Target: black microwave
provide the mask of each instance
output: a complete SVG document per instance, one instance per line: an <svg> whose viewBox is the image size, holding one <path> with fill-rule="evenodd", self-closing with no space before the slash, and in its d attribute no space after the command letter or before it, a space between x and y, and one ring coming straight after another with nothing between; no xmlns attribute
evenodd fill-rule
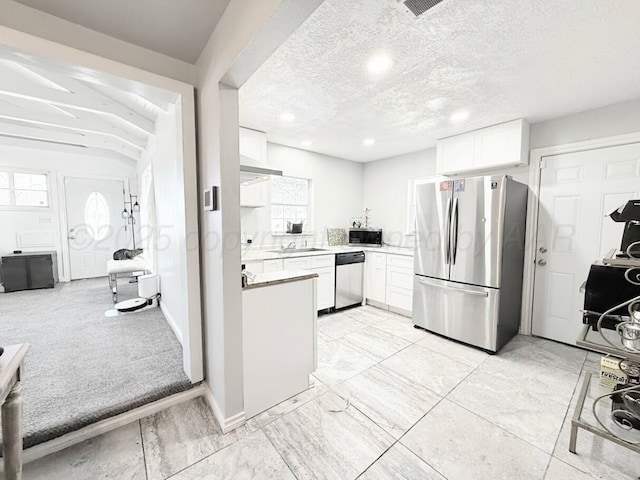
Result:
<svg viewBox="0 0 640 480"><path fill-rule="evenodd" d="M366 246L381 247L383 242L382 237L382 229L349 229L349 237L348 241L349 245L353 245L357 246L359 245Z"/></svg>

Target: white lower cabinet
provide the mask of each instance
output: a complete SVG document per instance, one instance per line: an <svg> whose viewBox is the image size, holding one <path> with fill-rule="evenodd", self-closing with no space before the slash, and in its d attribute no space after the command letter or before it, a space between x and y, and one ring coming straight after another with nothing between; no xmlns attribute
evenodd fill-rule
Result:
<svg viewBox="0 0 640 480"><path fill-rule="evenodd" d="M317 300L318 310L322 310L336 306L335 305L335 267L325 267L323 268L313 269L311 271L319 275L317 283Z"/></svg>
<svg viewBox="0 0 640 480"><path fill-rule="evenodd" d="M412 309L413 291L407 289L401 288L394 286L388 285L387 290L387 304L391 307L397 308L411 313Z"/></svg>
<svg viewBox="0 0 640 480"><path fill-rule="evenodd" d="M268 273L280 271L284 270L283 261L282 259L275 259L273 260L265 260L264 263L264 273Z"/></svg>
<svg viewBox="0 0 640 480"><path fill-rule="evenodd" d="M309 388L309 375L317 368L317 312L315 304L317 278L282 283L249 289L242 289L242 343L244 402L245 417L250 418Z"/></svg>
<svg viewBox="0 0 640 480"><path fill-rule="evenodd" d="M409 256L374 252L367 252L366 265L366 298L376 304L400 311L402 313L410 315L412 310L413 288L413 258Z"/></svg>
<svg viewBox="0 0 640 480"><path fill-rule="evenodd" d="M335 306L335 255L323 255L304 257L300 257L284 259L284 270L307 270L319 275L317 286L317 306L318 310L324 310Z"/></svg>
<svg viewBox="0 0 640 480"><path fill-rule="evenodd" d="M247 272L251 273L252 274L260 274L264 273L264 261L260 260L261 261L242 261L242 265L244 265Z"/></svg>
<svg viewBox="0 0 640 480"><path fill-rule="evenodd" d="M407 256L387 254L387 268L386 303L391 307L411 313L412 309L413 289L413 258Z"/></svg>
<svg viewBox="0 0 640 480"><path fill-rule="evenodd" d="M365 252L365 284L366 298L382 304L386 304L386 259L387 255L383 253L373 252Z"/></svg>

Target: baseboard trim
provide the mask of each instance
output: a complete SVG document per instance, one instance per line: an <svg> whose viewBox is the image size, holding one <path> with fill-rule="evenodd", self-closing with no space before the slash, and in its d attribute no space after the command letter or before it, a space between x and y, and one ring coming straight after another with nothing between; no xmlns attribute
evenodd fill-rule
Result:
<svg viewBox="0 0 640 480"><path fill-rule="evenodd" d="M232 416L228 418L225 417L221 409L215 400L212 392L206 383L203 384L204 390L204 395L212 410L217 421L220 426L223 433L227 433L246 424L246 420L244 411Z"/></svg>
<svg viewBox="0 0 640 480"><path fill-rule="evenodd" d="M412 318L412 312L399 308L391 306L388 306L388 311L410 318Z"/></svg>
<svg viewBox="0 0 640 480"><path fill-rule="evenodd" d="M160 308L166 319L169 325L173 331L181 345L184 346L183 338L182 333L178 328L175 320L172 315L162 302L160 298L159 305L160 303Z"/></svg>
<svg viewBox="0 0 640 480"><path fill-rule="evenodd" d="M152 415L168 408L205 395L205 386L201 384L189 390L175 394L110 418L92 424L49 441L24 450L23 455L23 463L28 463L100 435L116 429L143 418Z"/></svg>
<svg viewBox="0 0 640 480"><path fill-rule="evenodd" d="M384 304L385 303L380 302L370 299L367 298L365 301L366 304L373 306L377 308L385 310L389 310L389 309L388 305Z"/></svg>
<svg viewBox="0 0 640 480"><path fill-rule="evenodd" d="M377 308L399 314L407 317L412 318L412 312L410 311L399 308L383 303L370 299L366 299L366 304L370 305Z"/></svg>

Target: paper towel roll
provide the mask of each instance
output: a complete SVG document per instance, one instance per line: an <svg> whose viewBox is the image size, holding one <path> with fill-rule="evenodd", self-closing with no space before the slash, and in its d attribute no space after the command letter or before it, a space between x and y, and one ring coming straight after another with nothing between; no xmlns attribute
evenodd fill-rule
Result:
<svg viewBox="0 0 640 480"><path fill-rule="evenodd" d="M139 297L144 298L150 298L155 296L158 292L158 276L155 274L146 274L138 277L138 293Z"/></svg>

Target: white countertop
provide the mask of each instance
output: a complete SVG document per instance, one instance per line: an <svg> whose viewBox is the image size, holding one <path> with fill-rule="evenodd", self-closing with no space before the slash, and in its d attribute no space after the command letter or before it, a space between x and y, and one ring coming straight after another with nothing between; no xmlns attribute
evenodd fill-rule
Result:
<svg viewBox="0 0 640 480"><path fill-rule="evenodd" d="M244 290L291 282L304 280L318 277L318 273L312 273L308 271L298 270L286 270L260 274L256 274L253 279L249 281L247 286L243 288Z"/></svg>
<svg viewBox="0 0 640 480"><path fill-rule="evenodd" d="M270 249L251 247L245 247L241 253L242 261L252 261L269 260L323 255L361 251L370 252L374 252L410 256L414 255L414 247L394 247L390 246L376 247L355 247L346 245L344 246L328 246L316 247L323 249L315 251L286 253L275 252L276 248L268 248Z"/></svg>

